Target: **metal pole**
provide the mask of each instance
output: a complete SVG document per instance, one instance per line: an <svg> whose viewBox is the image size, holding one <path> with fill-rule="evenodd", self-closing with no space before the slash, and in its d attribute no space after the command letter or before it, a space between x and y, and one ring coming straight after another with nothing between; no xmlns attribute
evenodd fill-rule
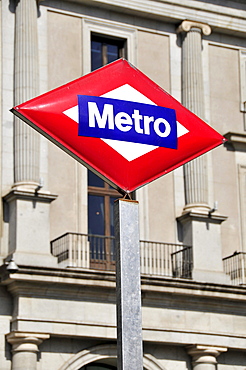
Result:
<svg viewBox="0 0 246 370"><path fill-rule="evenodd" d="M142 328L141 303L140 259L139 238L139 225L138 202L124 199L118 199L115 203L114 211L116 246L116 285L117 307L117 353L118 357L117 370L143 370Z"/></svg>

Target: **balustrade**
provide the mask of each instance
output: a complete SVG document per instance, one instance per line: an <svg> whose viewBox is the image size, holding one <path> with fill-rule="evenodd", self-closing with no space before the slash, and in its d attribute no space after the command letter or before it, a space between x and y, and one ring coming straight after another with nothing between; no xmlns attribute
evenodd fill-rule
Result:
<svg viewBox="0 0 246 370"><path fill-rule="evenodd" d="M87 234L67 233L51 242L51 253L58 258L58 263L63 267L75 267L89 269L94 269L115 270L115 238L111 236L93 235ZM168 276L172 277L191 278L192 262L192 258L191 247L187 247L180 244L146 241L140 240L140 255L141 273L147 275Z"/></svg>

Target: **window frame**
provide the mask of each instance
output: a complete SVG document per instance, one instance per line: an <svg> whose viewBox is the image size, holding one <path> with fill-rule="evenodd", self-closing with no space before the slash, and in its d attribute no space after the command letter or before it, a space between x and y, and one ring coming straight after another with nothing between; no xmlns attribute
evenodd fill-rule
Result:
<svg viewBox="0 0 246 370"><path fill-rule="evenodd" d="M82 34L83 50L91 50L91 35L96 34L106 38L122 39L126 40L126 50L127 60L131 63L135 65L137 61L136 44L137 31L135 29L124 26L119 24L102 21L91 20L87 19L83 19L83 36ZM83 75L91 72L91 52L83 52L82 59L82 69Z"/></svg>
<svg viewBox="0 0 246 370"><path fill-rule="evenodd" d="M104 187L100 187L90 186L88 183L88 195L100 196L103 197L104 201L104 210L105 214L104 219L105 217L104 226L104 235L107 236L113 236L111 235L110 224L110 198L119 198L122 196L116 189L110 188L109 184L108 183L104 181Z"/></svg>
<svg viewBox="0 0 246 370"><path fill-rule="evenodd" d="M111 235L111 226L110 217L111 215L110 210L110 206L111 198L120 198L121 194L115 189L111 188L107 182L103 181L103 187L89 185L89 180L88 182L88 200L90 195L93 196L99 196L103 197L104 209L104 234L105 238L104 247L104 251L105 259L96 259L94 258L90 259L90 266L93 268L99 268L107 270L115 270L115 260L111 259L112 253L111 249L112 247L112 239L113 235ZM88 208L89 206L89 199L88 201ZM89 230L89 223L88 228ZM89 175L88 178L89 179Z"/></svg>

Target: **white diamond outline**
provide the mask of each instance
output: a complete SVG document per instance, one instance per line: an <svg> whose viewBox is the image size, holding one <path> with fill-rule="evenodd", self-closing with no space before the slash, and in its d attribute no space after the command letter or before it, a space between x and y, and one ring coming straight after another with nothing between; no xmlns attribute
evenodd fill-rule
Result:
<svg viewBox="0 0 246 370"><path fill-rule="evenodd" d="M136 143L129 142L116 140L106 139L99 139L102 140L113 149L123 156L126 160L130 162L158 148L158 146ZM145 104L156 105L155 103L137 90L128 84L124 84L119 87L108 92L100 96L102 97L128 101L141 103ZM78 105L61 112L79 124L79 114ZM184 135L189 132L186 128L177 121L177 136L178 138Z"/></svg>

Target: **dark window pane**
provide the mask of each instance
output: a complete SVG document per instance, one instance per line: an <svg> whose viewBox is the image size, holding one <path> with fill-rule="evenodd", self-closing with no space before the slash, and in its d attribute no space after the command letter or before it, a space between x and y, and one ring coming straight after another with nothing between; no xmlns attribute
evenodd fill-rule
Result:
<svg viewBox="0 0 246 370"><path fill-rule="evenodd" d="M114 201L119 198L115 197L110 197L110 235L114 236Z"/></svg>
<svg viewBox="0 0 246 370"><path fill-rule="evenodd" d="M115 235L114 224L114 201L120 197L110 197L110 235L113 236ZM111 261L115 261L116 259L115 241L115 239L111 239L110 242L110 247Z"/></svg>
<svg viewBox="0 0 246 370"><path fill-rule="evenodd" d="M96 69L100 68L102 65L102 42L92 40L91 45L91 70L93 71Z"/></svg>
<svg viewBox="0 0 246 370"><path fill-rule="evenodd" d="M108 63L112 62L117 59L119 58L119 46L117 45L107 44L107 57Z"/></svg>
<svg viewBox="0 0 246 370"><path fill-rule="evenodd" d="M95 174L92 171L88 170L88 186L103 187L104 187L104 181Z"/></svg>
<svg viewBox="0 0 246 370"><path fill-rule="evenodd" d="M105 215L104 206L104 198L103 196L99 196L89 195L88 198L88 230L89 234L104 235L105 230L104 225L104 219Z"/></svg>

